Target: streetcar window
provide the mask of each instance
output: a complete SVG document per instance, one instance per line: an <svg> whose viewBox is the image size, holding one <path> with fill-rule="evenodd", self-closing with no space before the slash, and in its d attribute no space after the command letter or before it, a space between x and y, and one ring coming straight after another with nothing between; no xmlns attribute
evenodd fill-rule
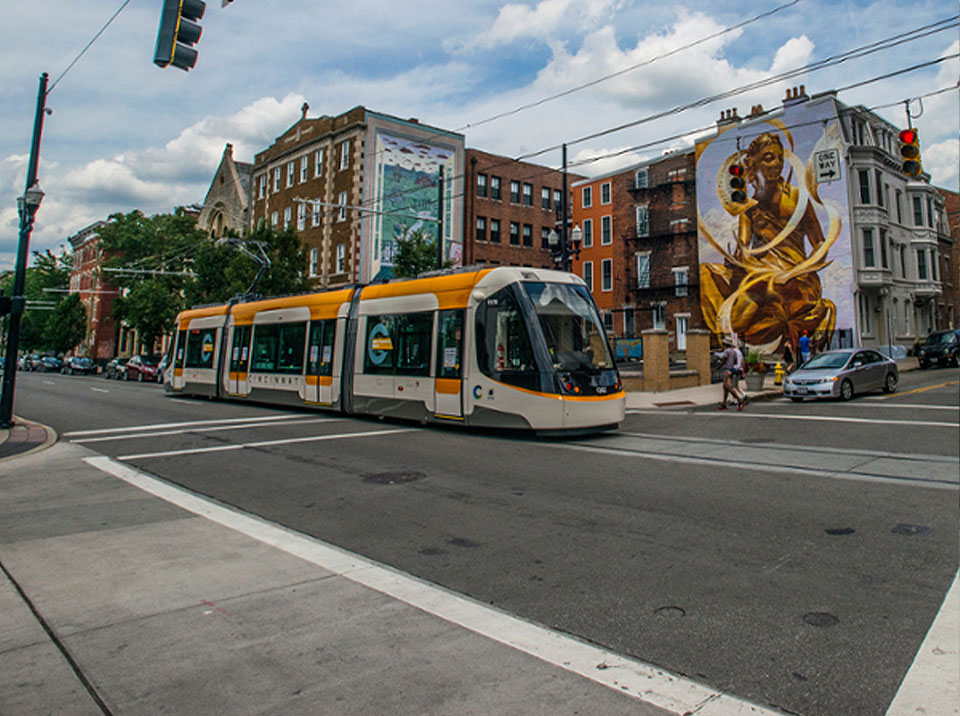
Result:
<svg viewBox="0 0 960 716"><path fill-rule="evenodd" d="M250 340L252 326L247 325L245 326L235 326L233 334L233 342L230 359L230 372L246 372L248 367Z"/></svg>
<svg viewBox="0 0 960 716"><path fill-rule="evenodd" d="M333 368L333 352L335 336L336 320L312 321L308 351L308 374L313 375L331 376Z"/></svg>
<svg viewBox="0 0 960 716"><path fill-rule="evenodd" d="M370 374L429 376L429 366L433 317L432 311L415 313L372 316L367 316L367 323L364 359L364 372Z"/></svg>
<svg viewBox="0 0 960 716"><path fill-rule="evenodd" d="M186 341L187 339L187 330L180 330L178 333L176 348L176 359L175 366L178 368L183 368L184 366Z"/></svg>
<svg viewBox="0 0 960 716"><path fill-rule="evenodd" d="M288 324L261 324L254 327L253 353L253 372L302 374L306 327L304 322Z"/></svg>
<svg viewBox="0 0 960 716"><path fill-rule="evenodd" d="M524 282L524 286L535 308L539 321L554 367L562 371L592 371L614 368L614 363L607 346L604 329L598 318L596 310L587 290L581 286L536 282Z"/></svg>
<svg viewBox="0 0 960 716"><path fill-rule="evenodd" d="M501 382L535 390L540 388L540 377L519 303L512 290L508 287L498 292L478 305L476 313L477 358L481 373Z"/></svg>
<svg viewBox="0 0 960 716"><path fill-rule="evenodd" d="M438 340L436 362L436 378L461 378L462 332L465 313L461 310L445 310L439 312L438 325Z"/></svg>
<svg viewBox="0 0 960 716"><path fill-rule="evenodd" d="M213 358L215 345L216 331L212 329L191 329L188 334L186 349L185 368L213 368Z"/></svg>

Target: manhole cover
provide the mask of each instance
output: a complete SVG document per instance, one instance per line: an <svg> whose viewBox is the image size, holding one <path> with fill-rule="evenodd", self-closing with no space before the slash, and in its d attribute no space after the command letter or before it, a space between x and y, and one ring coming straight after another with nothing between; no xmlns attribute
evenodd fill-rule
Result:
<svg viewBox="0 0 960 716"><path fill-rule="evenodd" d="M840 536L849 535L855 533L855 529L847 527L848 528L835 528L825 529L826 534L833 536Z"/></svg>
<svg viewBox="0 0 960 716"><path fill-rule="evenodd" d="M901 523L895 526L892 530L893 533L908 536L923 536L927 535L932 531L931 527Z"/></svg>
<svg viewBox="0 0 960 716"><path fill-rule="evenodd" d="M803 619L806 623L816 627L826 628L836 625L839 621L837 617L829 613L823 612L811 612L804 615Z"/></svg>
<svg viewBox="0 0 960 716"><path fill-rule="evenodd" d="M393 485L413 482L425 478L425 473L414 471L394 471L392 472L386 472L369 475L363 478L364 483L380 485Z"/></svg>

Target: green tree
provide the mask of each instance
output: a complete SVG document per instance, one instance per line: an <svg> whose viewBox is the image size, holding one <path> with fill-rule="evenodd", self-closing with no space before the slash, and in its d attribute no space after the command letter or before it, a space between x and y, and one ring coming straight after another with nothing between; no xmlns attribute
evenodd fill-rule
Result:
<svg viewBox="0 0 960 716"><path fill-rule="evenodd" d="M424 272L437 269L437 240L422 229L411 230L403 239L397 239L397 246L393 262L393 273L395 277L415 277ZM449 267L451 262L445 262L443 267Z"/></svg>
<svg viewBox="0 0 960 716"><path fill-rule="evenodd" d="M44 253L34 252L32 265L26 269L24 277L24 296L28 302L44 301L58 303L65 298L69 282L72 259L65 251L56 256L48 250ZM50 334L47 327L54 311L36 308L28 308L22 316L19 346L22 351L35 351L56 350L49 342ZM11 270L0 282L0 292L9 295L13 294L14 274ZM3 322L4 336L9 319L5 318ZM47 291L43 289L55 289L55 291Z"/></svg>
<svg viewBox="0 0 960 716"><path fill-rule="evenodd" d="M74 293L61 300L46 322L46 346L60 355L72 350L83 341L86 333L86 312L79 293Z"/></svg>
<svg viewBox="0 0 960 716"><path fill-rule="evenodd" d="M149 352L158 338L172 330L177 313L182 310L183 302L175 282L163 277L155 277L151 279L137 281L128 291L126 295L118 297L113 304L112 316L116 319L126 323L137 331L140 339L141 346Z"/></svg>

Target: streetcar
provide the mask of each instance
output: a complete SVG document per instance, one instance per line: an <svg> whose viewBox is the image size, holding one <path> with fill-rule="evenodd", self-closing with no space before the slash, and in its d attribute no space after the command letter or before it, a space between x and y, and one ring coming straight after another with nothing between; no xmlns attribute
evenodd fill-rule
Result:
<svg viewBox="0 0 960 716"><path fill-rule="evenodd" d="M169 393L285 405L308 406L355 415L373 415L430 423L525 430L554 434L582 433L616 428L624 417L625 393L596 305L582 279L566 272L518 267L469 268L419 277L310 293L194 308L178 314L171 363L163 380Z"/></svg>

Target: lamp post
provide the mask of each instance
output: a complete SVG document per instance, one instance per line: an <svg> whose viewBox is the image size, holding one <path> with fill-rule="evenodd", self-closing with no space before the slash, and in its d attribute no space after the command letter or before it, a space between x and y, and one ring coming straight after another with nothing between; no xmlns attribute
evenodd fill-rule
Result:
<svg viewBox="0 0 960 716"><path fill-rule="evenodd" d="M19 217L19 239L13 291L11 298L11 309L0 399L0 428L10 428L13 424L13 403L15 387L17 359L21 321L25 303L24 292L29 243L35 217L44 195L37 182L37 166L47 91L48 73L43 73L40 79L32 142L24 194L17 201Z"/></svg>

